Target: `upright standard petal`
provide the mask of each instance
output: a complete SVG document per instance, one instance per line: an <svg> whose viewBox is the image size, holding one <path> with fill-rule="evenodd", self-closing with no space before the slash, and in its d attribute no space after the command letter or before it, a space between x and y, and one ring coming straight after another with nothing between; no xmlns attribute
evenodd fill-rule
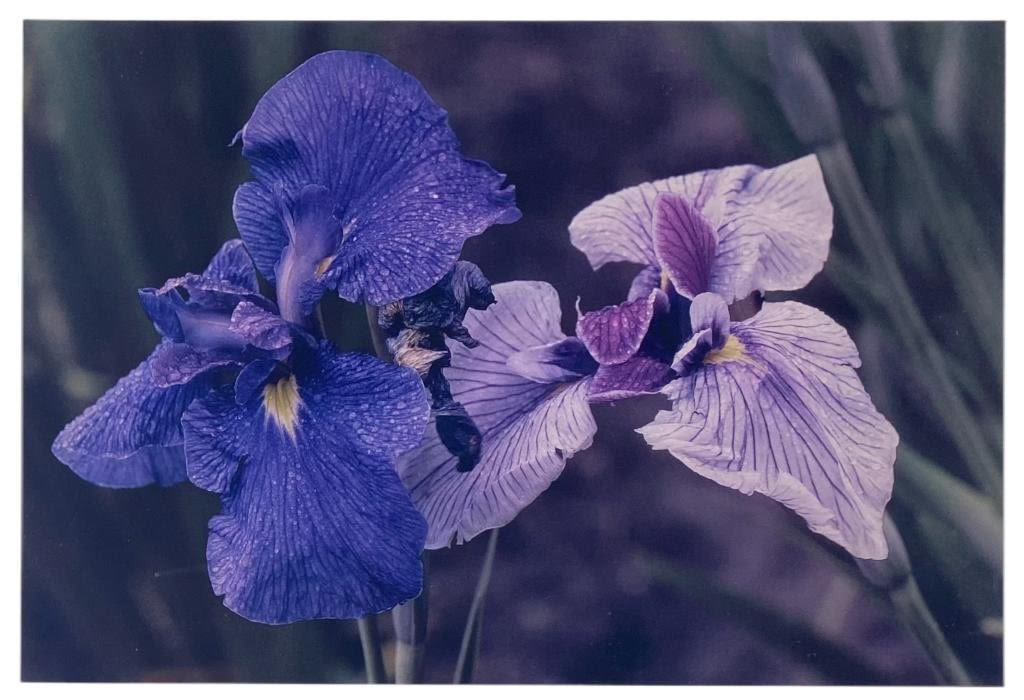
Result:
<svg viewBox="0 0 1024 700"><path fill-rule="evenodd" d="M549 356L556 362L564 355L549 350L567 337L560 330L560 310L557 292L549 284L538 282L509 282L492 287L497 303L485 311L469 311L464 325L480 344L471 350L455 343L451 347L451 367L445 370L454 396L465 408L483 435L482 455L476 467L467 473L457 471L457 460L450 455L431 426L421 447L403 456L398 465L402 478L429 525L426 547L435 549L471 539L482 531L507 524L557 478L569 457L590 445L597 428L587 402L587 379L549 382L534 380L565 375L557 368L550 373L540 371L535 364ZM518 353L547 345L547 349L518 357L527 359L533 380L519 374L507 362Z"/></svg>
<svg viewBox="0 0 1024 700"><path fill-rule="evenodd" d="M281 192L291 198L308 186L321 186L330 192L338 225L334 250L307 273L320 285L334 289L345 299L381 305L426 290L451 268L465 240L496 223L509 223L519 218L513 188L503 186L504 177L484 163L464 158L444 112L413 77L375 55L332 50L313 57L273 86L260 101L241 133L244 156L249 160L255 180L239 188L234 203L235 221L261 272L271 281L290 235L282 215Z"/></svg>
<svg viewBox="0 0 1024 700"><path fill-rule="evenodd" d="M585 208L572 221L569 228L572 243L586 254L594 269L615 261L628 261L661 268L681 259L683 243L696 236L700 245L692 251L703 251L707 242L706 223L716 238L714 272L708 275L709 289L688 290L691 275L678 275L687 295L711 290L723 295L728 303L755 290L792 290L804 286L824 265L832 230L832 208L816 156L811 155L769 170L747 165L704 171L646 183L609 195ZM687 217L673 217L680 199L701 217L690 226ZM661 258L655 243L656 218L664 226ZM667 201L659 219L657 209L659 195L676 195Z"/></svg>
<svg viewBox="0 0 1024 700"><path fill-rule="evenodd" d="M207 554L212 585L227 607L250 620L275 624L319 618L353 618L386 610L418 594L423 580L420 559L426 527L395 472L394 458L420 441L430 409L416 373L358 354L338 354L326 340L316 350L297 345L292 357L294 375L272 378L246 404L238 405L230 388L219 389L191 405L183 421L190 479L200 487L222 494L222 513L211 520Z"/></svg>
<svg viewBox="0 0 1024 700"><path fill-rule="evenodd" d="M53 454L81 477L98 485L110 487L137 487L150 484L169 485L186 479L182 432L180 424L181 416L191 402L209 390L210 384L200 378L187 384L164 387L157 386L152 375L151 367L155 357L170 344L166 343L157 348L151 356L121 380L81 415L64 428L52 445Z"/></svg>
<svg viewBox="0 0 1024 700"><path fill-rule="evenodd" d="M846 332L822 312L795 302L765 304L761 312L747 321L731 324L731 334L722 346L709 350L695 370L664 389L674 404L673 410L659 412L653 423L639 430L654 448L668 450L695 472L744 493L761 492L801 514L813 530L839 543L857 558L884 559L888 551L882 531L884 509L891 495L894 463L898 438L891 425L877 412L854 371L861 364L855 347Z"/></svg>

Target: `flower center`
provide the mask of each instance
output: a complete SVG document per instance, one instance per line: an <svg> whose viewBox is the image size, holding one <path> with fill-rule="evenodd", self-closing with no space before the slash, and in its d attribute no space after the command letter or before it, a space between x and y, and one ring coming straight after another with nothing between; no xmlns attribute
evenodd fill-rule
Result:
<svg viewBox="0 0 1024 700"><path fill-rule="evenodd" d="M724 345L720 348L709 351L703 361L708 364L720 364L732 361L750 361L750 357L747 353L744 344L734 335L729 335Z"/></svg>

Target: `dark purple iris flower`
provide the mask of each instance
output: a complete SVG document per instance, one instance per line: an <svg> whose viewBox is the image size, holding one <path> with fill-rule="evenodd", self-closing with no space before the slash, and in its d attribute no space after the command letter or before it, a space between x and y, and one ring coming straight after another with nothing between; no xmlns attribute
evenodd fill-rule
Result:
<svg viewBox="0 0 1024 700"><path fill-rule="evenodd" d="M279 82L262 98L240 136L255 179L237 190L233 212L243 241L228 242L202 275L185 275L158 289L141 290L143 304L164 339L151 356L63 431L53 445L54 454L84 478L105 486L167 485L186 479L221 496L223 511L211 520L207 554L212 585L230 609L251 620L276 624L318 618L352 618L386 610L419 594L423 582L420 559L427 528L395 471L396 457L419 444L431 410L417 372L356 353L340 353L321 335L314 308L330 288L344 298L381 305L425 291L452 269L465 240L491 225L519 219L513 192L487 164L462 158L445 114L414 79L375 55L333 51L312 58ZM276 304L259 295L257 269L275 286Z"/></svg>
<svg viewBox="0 0 1024 700"><path fill-rule="evenodd" d="M254 178L237 189L233 216L260 273L276 284L282 317L295 322L305 322L324 292L333 289L344 299L380 306L427 290L452 268L466 239L479 234L493 224L515 222L521 215L515 204L514 188L503 186L504 176L482 162L463 157L444 110L432 100L418 81L377 55L333 50L313 57L278 82L263 96L239 135Z"/></svg>
<svg viewBox="0 0 1024 700"><path fill-rule="evenodd" d="M588 446L596 429L588 404L663 391L674 403L641 431L653 447L667 449L696 472L746 493L761 492L799 512L815 530L864 558L886 557L881 515L890 496L897 435L874 407L854 372L860 361L846 332L820 312L793 302L766 304L749 320L731 323L728 305L768 290L792 290L804 286L823 266L832 229L832 210L817 161L813 155L770 170L742 165L652 182L611 195L584 209L570 224L571 238L596 268L617 260L644 264L624 303L579 316L574 339L560 333L558 295L547 284L522 282L495 286L496 307L467 317L466 326L482 346L471 353L453 349L450 376L454 397L462 402L485 436L480 466L464 480L453 478L448 458L429 429L425 443L399 461L404 480L429 524L427 547L442 547L507 523L559 475L569 455Z"/></svg>
<svg viewBox="0 0 1024 700"><path fill-rule="evenodd" d="M53 453L86 480L112 488L172 484L188 478L198 487L221 494L223 511L211 520L207 554L212 587L230 609L251 620L272 623L319 618L348 618L385 610L418 594L421 584L420 557L426 526L394 471L397 454L416 446L430 411L416 373L361 354L338 352L330 343L279 317L276 305L259 294L255 269L240 240L226 243L203 274L173 279L160 289L141 289L140 298L163 339L151 356L64 429L54 442Z"/></svg>

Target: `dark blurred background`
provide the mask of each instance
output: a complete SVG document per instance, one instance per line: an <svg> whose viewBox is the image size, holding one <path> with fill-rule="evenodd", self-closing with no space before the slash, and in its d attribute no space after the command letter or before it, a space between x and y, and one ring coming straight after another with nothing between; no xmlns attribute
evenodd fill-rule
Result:
<svg viewBox="0 0 1024 700"><path fill-rule="evenodd" d="M735 163L780 164L821 146L781 108L763 25L646 23L183 23L29 22L25 24L23 678L30 681L361 681L362 659L354 621L321 621L274 627L250 623L226 610L212 593L205 571L206 520L218 510L217 497L185 484L168 489L108 490L85 483L50 455L49 445L61 427L146 356L157 337L136 301L135 290L201 268L224 240L237 236L230 203L248 168L230 141L264 91L301 61L325 49L374 51L416 76L447 111L467 155L487 160L516 186L523 219L470 240L465 253L494 280L540 279L561 291L566 331L572 330L577 295L585 310L621 300L633 271L623 264L594 273L569 242L566 226L577 211L606 193L656 178ZM977 444L999 465L1002 440L1001 369L1004 25L921 23L893 25L806 24L798 28L837 101L845 143L932 340L927 358L946 370L971 420L950 425L934 397L935 368L901 332L905 320L890 306L892 276L874 267L839 206L831 262L807 289L788 295L823 309L850 329L864 356L863 380L903 438L892 511L904 534L920 587L952 646L978 683L1002 682L1001 496L973 468L962 445ZM773 501L721 488L647 446L633 430L649 421L662 402L654 398L595 408L600 428L593 447L571 459L562 477L502 533L484 620L478 682L765 684L936 682L926 656L898 619L887 597L868 586L850 559ZM431 555L428 680L443 683L451 676L486 537ZM326 304L327 325L342 348L372 351L362 310L334 299ZM971 252L968 277L982 292L966 295L947 254L958 245Z"/></svg>

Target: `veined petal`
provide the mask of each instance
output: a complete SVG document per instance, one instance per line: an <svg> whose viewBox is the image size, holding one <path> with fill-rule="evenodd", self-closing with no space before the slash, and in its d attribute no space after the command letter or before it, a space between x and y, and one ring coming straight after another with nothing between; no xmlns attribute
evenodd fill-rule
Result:
<svg viewBox="0 0 1024 700"><path fill-rule="evenodd" d="M202 276L209 280L217 280L232 285L235 289L253 294L259 294L259 286L253 262L243 243L240 239L232 239L223 244L206 268Z"/></svg>
<svg viewBox="0 0 1024 700"><path fill-rule="evenodd" d="M882 530L884 508L891 495L894 462L898 438L891 425L876 410L853 369L860 365L856 349L845 331L821 311L793 302L765 304L761 312L747 321L732 324L732 334L721 349L707 355L698 370L670 384L664 391L675 402L672 410L659 412L653 423L639 430L654 448L668 450L695 472L744 493L761 492L803 515L811 529L830 538L859 558L884 559L887 550Z"/></svg>
<svg viewBox="0 0 1024 700"><path fill-rule="evenodd" d="M588 389L588 397L591 402L614 401L634 397L639 395L656 393L676 376L669 365L655 358L643 355L639 355L617 365L602 365L593 376Z"/></svg>
<svg viewBox="0 0 1024 700"><path fill-rule="evenodd" d="M678 292L691 299L700 294L711 290L710 281L717 243L716 235L709 222L696 208L680 195L666 192L658 195L655 204L653 240L655 251L661 269L666 272Z"/></svg>
<svg viewBox="0 0 1024 700"><path fill-rule="evenodd" d="M454 396L465 408L483 435L482 456L471 472L457 472L457 460L448 453L432 426L420 447L402 457L398 465L402 478L429 525L427 548L439 548L471 539L482 531L507 524L557 478L569 457L590 445L597 428L587 402L587 380L547 383L520 376L507 363L517 352L566 340L560 329L560 310L557 292L549 284L538 282L509 282L492 287L497 303L484 311L470 310L464 325L480 344L472 350L452 343L451 367L445 370Z"/></svg>
<svg viewBox="0 0 1024 700"><path fill-rule="evenodd" d="M233 350L212 349L206 350L185 343L165 342L160 344L150 358L150 375L154 385L161 388L184 384L191 381L205 372L215 368L239 365L243 362L240 354Z"/></svg>
<svg viewBox="0 0 1024 700"><path fill-rule="evenodd" d="M136 487L150 484L169 485L186 479L180 419L187 406L196 398L209 391L209 383L200 378L185 384L159 388L152 378L151 367L155 356L164 349L163 345L101 397L81 415L65 427L55 440L52 447L53 454L81 477L98 485L110 487Z"/></svg>
<svg viewBox="0 0 1024 700"><path fill-rule="evenodd" d="M246 343L262 350L279 350L288 347L292 341L292 332L290 324L276 314L270 312L248 301L242 301L235 307L230 320L230 330L244 339Z"/></svg>
<svg viewBox="0 0 1024 700"><path fill-rule="evenodd" d="M322 280L346 299L380 305L421 292L435 283L455 263L464 241L496 223L511 223L519 218L513 188L503 186L504 177L484 163L464 158L444 112L414 78L377 56L357 52L333 51L314 56L272 87L261 99L242 131L243 154L251 164L255 182L243 185L235 196L235 221L261 272L271 280L288 239L274 191L280 185L291 195L312 184L328 188L334 200L341 231L335 256L327 262Z"/></svg>
<svg viewBox="0 0 1024 700"><path fill-rule="evenodd" d="M628 261L661 268L655 245L656 205L659 195L672 194L683 200L709 224L717 239L715 261L708 279L708 290L721 294L729 302L746 296L754 290L789 290L803 287L823 267L832 230L832 208L816 156L809 156L769 169L746 165L704 171L645 183L611 194L585 208L574 218L569 227L572 244L585 253L594 269L613 261Z"/></svg>
<svg viewBox="0 0 1024 700"><path fill-rule="evenodd" d="M250 620L275 624L319 618L353 618L386 610L418 594L423 580L420 559L426 527L395 472L394 458L421 438L430 409L418 378L413 372L356 353L339 354L326 341L316 350L298 347L292 357L295 374L271 381L245 405L238 405L230 388L223 388L192 404L183 421L190 479L203 488L222 493L222 513L211 520L207 551L211 582L227 607Z"/></svg>
<svg viewBox="0 0 1024 700"><path fill-rule="evenodd" d="M658 290L652 290L647 296L587 313L579 313L576 329L577 335L594 358L601 364L618 364L634 356L639 348L647 332L654 314Z"/></svg>

